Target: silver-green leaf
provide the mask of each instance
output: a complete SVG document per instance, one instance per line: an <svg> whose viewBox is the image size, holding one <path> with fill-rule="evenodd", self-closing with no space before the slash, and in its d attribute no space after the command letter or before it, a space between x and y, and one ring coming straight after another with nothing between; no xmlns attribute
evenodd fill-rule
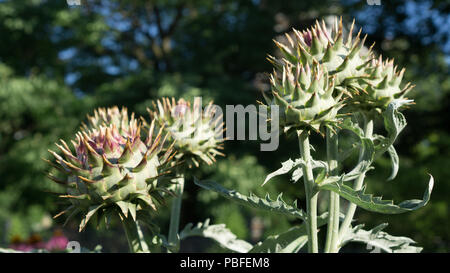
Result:
<svg viewBox="0 0 450 273"><path fill-rule="evenodd" d="M387 109L383 112L384 124L386 130L389 136L385 137L379 137L380 143L375 147L376 153L375 158L386 152L390 146L392 146L395 141L400 133L406 126L407 122L403 114L397 110L400 108L400 107L411 102L411 100L398 99L400 100L395 100L388 105Z"/></svg>
<svg viewBox="0 0 450 273"><path fill-rule="evenodd" d="M209 218L205 222L201 223L201 222L194 226L192 223L187 224L184 229L180 232L179 236L180 240L182 240L188 237L196 236L200 236L205 238L209 238L215 241L225 248L236 252L243 253L247 253L254 246L249 243L243 240L237 239L237 236L234 234L223 224L209 225Z"/></svg>
<svg viewBox="0 0 450 273"><path fill-rule="evenodd" d="M426 205L430 198L434 183L434 178L430 175L429 183L422 200L413 199L404 201L397 205L394 204L392 200L384 200L380 197L375 197L371 194L364 193L364 188L357 191L350 187L344 184L342 179L336 179L336 177L330 177L317 186L321 190L329 190L338 193L340 196L364 209L369 211L387 214L398 214L416 210Z"/></svg>
<svg viewBox="0 0 450 273"><path fill-rule="evenodd" d="M399 168L399 158L394 146L391 145L387 150L390 156L392 169L391 174L387 180L393 180L396 176L398 172Z"/></svg>
<svg viewBox="0 0 450 273"><path fill-rule="evenodd" d="M372 140L368 138L363 137L359 140L361 140L361 146L362 152L360 156L359 162L350 172L345 174L344 178L344 181L348 181L352 180L356 178L360 175L366 172L372 168L371 165L373 161L374 157L374 145Z"/></svg>
<svg viewBox="0 0 450 273"><path fill-rule="evenodd" d="M251 193L249 196L244 195L234 190L227 189L213 181L200 181L194 178L194 183L203 188L209 190L211 190L218 193L224 197L231 200L246 206L259 209L273 212L295 217L305 220L305 212L301 209L297 208L297 203L295 200L292 205L288 205L282 198L282 194L279 195L276 200L272 200L268 194L265 198L261 198Z"/></svg>
<svg viewBox="0 0 450 273"><path fill-rule="evenodd" d="M282 167L279 169L273 172L268 175L267 176L262 185L263 186L271 179L276 176L282 175L287 173L294 169L291 180L295 183L296 182L303 176L302 166L304 165L304 161L300 158L299 158L294 161L290 159L286 161L281 163ZM321 168L328 172L328 166L327 162L315 160L311 160L312 168L314 169Z"/></svg>
<svg viewBox="0 0 450 273"><path fill-rule="evenodd" d="M277 235L273 235L268 237L264 241L257 244L248 252L251 253L296 253L300 251L306 244L308 240L306 226L304 223L299 226L292 227L287 231ZM328 213L325 213L317 217L317 226L320 227L327 223Z"/></svg>
<svg viewBox="0 0 450 273"><path fill-rule="evenodd" d="M288 173L290 171L296 166L300 164L300 161L296 160L295 162L292 160L290 159L286 161L281 163L282 165L283 166L279 169L273 172L268 175L267 176L262 185L263 186L271 179L276 176Z"/></svg>
<svg viewBox="0 0 450 273"><path fill-rule="evenodd" d="M283 233L276 235L270 236L262 242L259 243L252 248L248 253L296 253L307 243L308 239L306 225L291 227L289 230Z"/></svg>
<svg viewBox="0 0 450 273"><path fill-rule="evenodd" d="M363 243L367 244L367 248L376 251L378 250L390 253L420 253L423 248L412 245L417 243L411 239L406 237L394 236L380 230L384 229L388 224L382 224L368 231L362 229L365 225L359 225L353 228L344 236L341 246L351 242L356 242Z"/></svg>

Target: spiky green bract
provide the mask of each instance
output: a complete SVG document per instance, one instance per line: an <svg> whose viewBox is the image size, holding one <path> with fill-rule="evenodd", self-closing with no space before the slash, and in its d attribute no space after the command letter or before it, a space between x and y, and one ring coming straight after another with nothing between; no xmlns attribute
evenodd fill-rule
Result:
<svg viewBox="0 0 450 273"><path fill-rule="evenodd" d="M50 151L56 159L52 162L48 161L54 168L49 177L66 188L66 193L59 196L70 201L70 206L55 217L65 214L69 215L68 219L81 212L84 216L79 229L83 230L89 220L95 215L99 221L103 216L107 224L110 216L118 214L122 219L129 218L134 220L141 219L148 223L148 215L156 211L158 203L163 203L166 194L170 193L167 189L168 180L163 180L160 176L165 172L171 157L171 151L167 151L164 155L160 155L162 144L162 129L153 141L151 137L144 141L141 138L141 126L133 117L121 131L113 124L92 129L78 132L72 143L75 152L72 152L66 142L62 140L56 144L61 153Z"/></svg>
<svg viewBox="0 0 450 273"><path fill-rule="evenodd" d="M415 86L410 83L402 84L405 69L398 70L397 66L394 66L394 59L383 61L381 54L378 59L374 59L370 62L370 66L366 67L367 78L361 79L359 81L360 87L363 91L350 99L349 105L365 112L370 112L374 110L380 113L386 109L388 105L396 99L406 99L405 95Z"/></svg>
<svg viewBox="0 0 450 273"><path fill-rule="evenodd" d="M215 155L224 155L217 149L223 149L223 123L218 123L223 119L215 117L215 109L211 102L202 110L201 98L195 98L192 105L189 101L181 99L177 101L173 98L162 98L162 100L157 100L152 109L147 109L151 117L156 120L158 126L165 129L171 139L175 141L174 148L177 154L175 158L185 161L188 167L199 166L199 159L205 162L209 165L215 162ZM148 127L154 128L153 124Z"/></svg>
<svg viewBox="0 0 450 273"><path fill-rule="evenodd" d="M312 68L307 64L303 65L298 63L294 65L284 61L281 76L275 69L270 77L272 92L272 97L265 96L266 102L270 110L272 105L276 105L279 107L280 119L279 118L280 125L285 131L294 130L313 130L319 132L326 126L333 126L339 122L338 111L343 105L342 92L334 89L335 77L329 77L327 72L323 70L321 65L315 64Z"/></svg>
<svg viewBox="0 0 450 273"><path fill-rule="evenodd" d="M364 49L364 43L367 36L360 40L361 28L355 39L352 38L354 26L354 21L344 42L343 32L342 17L339 22L336 20L332 28L328 29L323 20L321 25L317 20L316 24L309 29L303 31L293 30L293 34L285 34L286 41L282 42L274 41L283 54L284 58L280 59L270 56L269 59L277 70L282 70L283 62L287 61L293 65L299 63L303 65L312 65L319 62L329 74L335 76L335 84L340 87L346 86L352 89L358 88L357 79L366 77L365 67L369 66L370 60L374 58L371 49L367 50Z"/></svg>

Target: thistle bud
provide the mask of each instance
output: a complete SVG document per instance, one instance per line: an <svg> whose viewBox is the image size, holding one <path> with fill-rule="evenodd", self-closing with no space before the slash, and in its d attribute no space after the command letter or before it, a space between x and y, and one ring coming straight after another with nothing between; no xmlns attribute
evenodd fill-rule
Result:
<svg viewBox="0 0 450 273"><path fill-rule="evenodd" d="M94 118L90 120L94 125L101 120L105 124L78 132L72 142L73 150L62 140L56 145L61 153L49 151L55 157L54 161L48 161L55 169L48 175L51 179L65 187L66 193L59 196L70 201L70 206L55 217L65 214L69 215L68 220L80 212L85 215L80 225L81 232L94 214L97 218L118 213L120 217L132 217L134 221L142 215L141 211L152 212L157 211L157 204L164 201L164 195L168 192L165 180L157 178L166 171L171 152L169 150L164 156L159 153L163 144L161 130L153 142L146 142L141 140L141 125L132 117L129 121L125 111L121 112L120 119L114 119L120 117L114 109L101 110L95 112L95 123ZM121 130L119 130L115 121L120 121ZM105 122L110 122L109 126Z"/></svg>
<svg viewBox="0 0 450 273"><path fill-rule="evenodd" d="M215 109L211 102L203 109L199 98L194 99L193 104L180 98L177 102L174 98L164 98L154 103L152 109L147 109L151 117L156 120L158 126L165 129L171 140L175 141L174 148L177 154L175 157L180 160L185 160L189 168L194 166L198 167L200 159L209 165L216 162L215 155L224 155L217 150L223 149L222 143L223 141L222 137L224 129L222 119L215 116Z"/></svg>
<svg viewBox="0 0 450 273"><path fill-rule="evenodd" d="M374 110L378 112L385 110L389 103L396 99L408 99L404 96L415 86L409 83L402 85L403 76L404 76L405 69L398 70L397 66L394 66L394 60L387 60L383 61L382 56L371 61L370 66L366 68L366 72L369 76L368 78L362 79L359 82L363 92L351 99L349 104L353 107L356 107L364 111L369 111Z"/></svg>
<svg viewBox="0 0 450 273"><path fill-rule="evenodd" d="M269 110L272 105L278 105L280 114L280 126L287 131L291 129L300 130L308 130L312 129L318 132L325 126L333 126L340 121L337 112L343 106L342 93L334 88L335 82L335 77L329 77L328 73L318 64L314 65L312 69L307 63L306 65L298 64L294 66L287 61L283 67L283 71L281 75L275 71L270 75L272 90L272 97L265 96Z"/></svg>
<svg viewBox="0 0 450 273"><path fill-rule="evenodd" d="M312 66L315 63L320 63L329 74L335 76L335 84L340 86L343 85L356 85L355 88L358 87L356 81L358 78L365 77L365 68L373 57L373 54L370 49L367 52L363 53L364 44L366 37L361 39L361 29L354 40L353 37L354 21L345 40L343 36L342 18L338 21L336 20L333 26L329 30L324 22L320 23L316 20L316 24L307 30L301 31L293 29L293 34L286 34L287 42L282 43L275 41L283 54L285 60L293 65L299 64ZM268 57L278 70L280 61L273 57Z"/></svg>

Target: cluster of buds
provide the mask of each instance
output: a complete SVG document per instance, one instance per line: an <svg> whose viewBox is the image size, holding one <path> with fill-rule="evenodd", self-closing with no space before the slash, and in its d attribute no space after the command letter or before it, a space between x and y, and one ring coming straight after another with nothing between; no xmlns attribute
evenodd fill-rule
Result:
<svg viewBox="0 0 450 273"><path fill-rule="evenodd" d="M47 161L54 167L48 177L66 188L66 193L59 197L70 200L70 206L55 217L65 214L69 215L68 220L76 214L82 213L84 217L80 225L80 231L84 229L89 219L96 215L99 221L103 216L107 223L111 215L118 214L122 219L131 217L135 220L144 217L157 210L157 204L164 202L165 197L169 192L169 180L161 179L162 174L167 173L168 164L173 156L171 149L161 152L165 141L162 129L155 137L151 130L144 141L141 135L141 124L133 116L129 121L125 109L120 112L116 108L104 110L100 108L94 117L88 117L89 125L85 125L85 129L77 133L75 140L72 140L73 152L64 140L60 140L56 145L60 151L60 154L50 150L54 157L55 161Z"/></svg>
<svg viewBox="0 0 450 273"><path fill-rule="evenodd" d="M402 98L413 87L408 84L404 87L400 88L404 70L398 71L391 60L383 61L381 57L377 59L372 50L373 44L368 50L364 46L367 35L361 39L361 29L353 40L354 21L346 38L344 40L342 19L336 21L329 30L323 21L304 31L293 30L291 34L286 34L283 42L274 41L282 53L280 59L269 55L268 60L274 65L274 70L270 77L272 89L271 96L264 94L269 110L271 105L281 106L282 120L280 124L286 131L292 128L299 130L310 127L319 133L324 126L331 127L340 121L338 111L345 103L366 112L374 110L383 111L392 100Z"/></svg>
<svg viewBox="0 0 450 273"><path fill-rule="evenodd" d="M156 120L158 126L164 129L168 134L170 139L174 141L174 148L177 152L176 159L185 161L188 167L199 166L199 160L203 161L209 165L216 161L215 157L223 154L217 150L223 149L223 137L224 125L221 118L216 117L216 110L211 101L203 110L200 98L195 98L193 104L180 98L177 102L174 98L162 98L162 100L157 100L152 109L147 109L152 119ZM148 126L152 130L153 126Z"/></svg>
<svg viewBox="0 0 450 273"><path fill-rule="evenodd" d="M342 19L338 23L337 19L330 31L326 26L323 20L321 24L318 22L311 28L304 31L300 31L293 29L293 35L286 34L286 43L275 42L280 49L284 56L284 60L277 59L269 55L269 60L273 63L276 68L282 66L285 61L289 62L293 65L299 63L312 65L319 62L330 75L335 75L336 86L351 86L360 78L365 76L365 69L373 58L373 53L371 49L367 51L363 50L367 35L361 39L361 28L355 38L352 37L354 26L354 21L351 27L348 35L344 43Z"/></svg>

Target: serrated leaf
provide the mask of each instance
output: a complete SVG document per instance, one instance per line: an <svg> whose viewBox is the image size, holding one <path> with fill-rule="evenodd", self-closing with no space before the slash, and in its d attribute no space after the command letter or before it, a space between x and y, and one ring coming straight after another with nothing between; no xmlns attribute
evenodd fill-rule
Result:
<svg viewBox="0 0 450 273"><path fill-rule="evenodd" d="M313 169L318 169L316 168L323 169L328 173L329 170L328 163L324 161L316 160L311 160L311 164Z"/></svg>
<svg viewBox="0 0 450 273"><path fill-rule="evenodd" d="M345 118L342 123L339 124L339 127L341 127L341 129L345 129L350 131L357 135L360 138L364 137L364 132L362 128L356 123L353 122L351 118Z"/></svg>
<svg viewBox="0 0 450 273"><path fill-rule="evenodd" d="M306 245L308 239L307 236L306 226L303 222L300 226L294 227L283 233L276 235L270 236L262 242L260 242L253 247L248 253L297 253L302 247ZM328 212L325 212L317 217L317 227L319 228L327 224L328 220ZM345 218L344 214L341 213L339 218L341 222Z"/></svg>
<svg viewBox="0 0 450 273"><path fill-rule="evenodd" d="M374 145L372 140L368 138L363 137L359 140L361 140L361 144L362 154L360 155L359 162L350 172L345 174L344 179L344 181L349 181L354 179L358 177L359 175L364 173L371 169L371 165L373 161L374 157Z"/></svg>
<svg viewBox="0 0 450 273"><path fill-rule="evenodd" d="M393 180L396 176L398 172L399 168L399 158L395 149L394 146L391 145L387 150L390 156L392 169L391 174L388 178L387 180Z"/></svg>
<svg viewBox="0 0 450 273"><path fill-rule="evenodd" d="M349 178L356 178L363 170L367 171L374 159L382 155L387 151L390 155L392 167L392 171L388 180L391 180L395 178L398 171L399 159L394 147L393 144L402 130L406 127L406 120L403 114L397 110L399 107L410 102L409 100L395 100L388 105L387 109L383 112L383 116L385 128L389 136L385 137L380 135L373 135L370 140L366 138L365 143L369 140L372 142L370 152L373 153L370 161L361 162L345 177L349 180L345 181L352 180ZM344 129L350 130L358 136L363 143L364 137L364 133L357 123L353 123L351 119L349 118L344 120L341 126ZM373 145L373 141L377 141L377 145ZM363 150L365 145L366 144L362 143ZM364 152L369 153L369 149Z"/></svg>
<svg viewBox="0 0 450 273"><path fill-rule="evenodd" d="M218 193L224 197L249 207L265 210L286 215L293 216L305 220L305 212L297 207L295 201L292 206L287 204L282 198L281 193L276 200L271 200L268 194L264 199L260 198L253 194L249 196L244 195L234 190L229 190L216 183L212 181L199 181L194 176L194 183L203 188L209 190L211 190Z"/></svg>
<svg viewBox="0 0 450 273"><path fill-rule="evenodd" d="M392 236L387 233L382 231L388 224L382 224L368 231L362 229L365 225L359 225L353 228L344 236L341 247L350 242L358 242L367 244L367 249L375 249L375 251L378 249L390 253L419 253L422 251L422 247L413 246L416 242L411 239L407 237Z"/></svg>
<svg viewBox="0 0 450 273"><path fill-rule="evenodd" d="M299 158L294 161L290 159L286 161L281 163L282 167L276 171L269 174L261 186L263 186L271 179L276 176L282 175L287 173L294 169L291 180L295 183L296 182L303 176L303 172L301 167L305 164L304 163L303 159ZM321 168L325 169L326 172L328 172L328 165L325 161L312 160L311 163L313 169Z"/></svg>
<svg viewBox="0 0 450 273"><path fill-rule="evenodd" d="M295 162L290 159L286 161L281 163L282 165L282 167L274 172L270 173L266 178L261 186L263 186L272 178L279 175L285 174L292 170L292 168L293 168L299 164L301 163L296 160Z"/></svg>
<svg viewBox="0 0 450 273"><path fill-rule="evenodd" d="M267 237L264 241L257 244L248 252L250 253L297 253L301 248L307 244L308 239L306 225L302 224L299 226L293 227L287 231L280 234ZM328 212L317 217L317 227L321 227L327 223Z"/></svg>
<svg viewBox="0 0 450 273"><path fill-rule="evenodd" d="M182 240L188 237L199 236L212 239L218 243L223 247L230 250L241 253L247 253L253 246L249 243L243 240L237 239L237 236L230 231L224 224L209 225L209 218L204 223L198 223L195 227L191 222L180 232L179 236L180 240Z"/></svg>
<svg viewBox="0 0 450 273"><path fill-rule="evenodd" d="M410 102L409 100L405 100L399 99L401 100L395 100L388 105L387 109L383 112L384 124L386 130L388 134L388 137L378 136L377 137L380 143L375 147L376 153L375 158L386 152L390 146L392 146L395 141L400 133L406 126L407 122L403 114L397 110L401 107L401 106Z"/></svg>
<svg viewBox="0 0 450 273"><path fill-rule="evenodd" d="M291 181L293 181L293 183L295 183L302 178L303 174L303 170L302 167L304 163L305 162L301 159L296 159L301 162L300 163L293 172L292 174ZM317 160L311 160L311 166L313 170L316 169L323 169L324 174L328 174L329 169L328 167L328 163L323 161Z"/></svg>
<svg viewBox="0 0 450 273"><path fill-rule="evenodd" d="M302 178L303 174L303 169L301 168L296 168L292 173L291 182L292 180L294 184L295 183Z"/></svg>
<svg viewBox="0 0 450 273"><path fill-rule="evenodd" d="M306 225L303 225L290 228L289 230L283 233L276 235L270 236L265 240L254 246L248 253L296 253L307 243L308 239Z"/></svg>
<svg viewBox="0 0 450 273"><path fill-rule="evenodd" d="M416 210L426 205L430 198L434 183L434 178L430 175L430 178L428 186L423 196L423 200L412 199L404 201L397 205L394 204L392 200L384 200L380 197L375 197L371 194L364 193L364 188L360 190L356 191L352 188L344 184L342 178L336 181L336 177L332 177L328 178L317 187L321 190L329 190L338 193L342 197L351 202L366 210L380 213L391 214L397 214Z"/></svg>
<svg viewBox="0 0 450 273"><path fill-rule="evenodd" d="M392 141L392 143L395 139L406 126L407 123L405 118L403 114L397 110L401 107L401 106L411 101L407 100L393 100L388 106L386 110L383 114L385 127L388 133L389 137Z"/></svg>

